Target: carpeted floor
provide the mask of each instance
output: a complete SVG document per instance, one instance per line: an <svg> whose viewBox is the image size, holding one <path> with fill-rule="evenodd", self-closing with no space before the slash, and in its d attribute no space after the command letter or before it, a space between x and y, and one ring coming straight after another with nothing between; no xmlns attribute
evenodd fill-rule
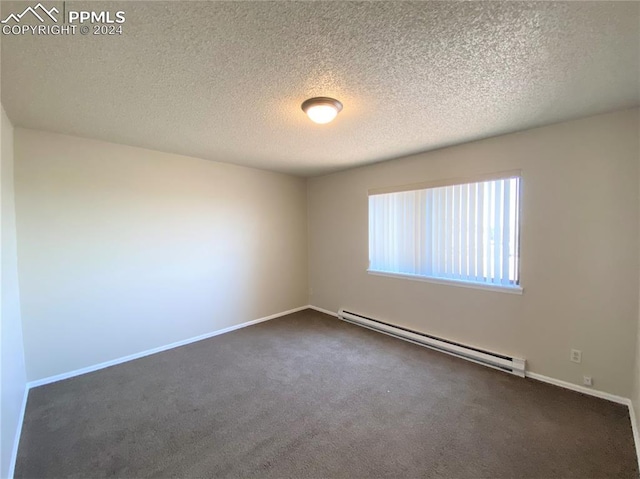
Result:
<svg viewBox="0 0 640 479"><path fill-rule="evenodd" d="M637 477L638 471L627 407L530 380L522 379L349 324L311 310L305 311L86 375L31 390L29 397L16 470L16 478L104 477L345 478L570 478Z"/></svg>

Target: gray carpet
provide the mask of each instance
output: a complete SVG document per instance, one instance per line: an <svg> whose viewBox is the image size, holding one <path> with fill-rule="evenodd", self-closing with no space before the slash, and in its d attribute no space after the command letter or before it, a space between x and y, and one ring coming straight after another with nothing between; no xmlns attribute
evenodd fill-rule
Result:
<svg viewBox="0 0 640 479"><path fill-rule="evenodd" d="M309 310L76 378L37 388L30 391L16 470L16 478L89 477L353 478L382 477L423 478L576 478L637 477L638 472L627 408L532 380L522 379L339 321L340 320Z"/></svg>

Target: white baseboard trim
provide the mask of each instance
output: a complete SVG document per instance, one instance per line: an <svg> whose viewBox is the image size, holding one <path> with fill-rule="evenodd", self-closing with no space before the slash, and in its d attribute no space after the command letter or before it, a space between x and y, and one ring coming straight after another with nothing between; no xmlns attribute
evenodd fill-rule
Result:
<svg viewBox="0 0 640 479"><path fill-rule="evenodd" d="M337 312L333 312L316 306L310 305L309 304L308 308L322 313L336 317L338 317L338 316Z"/></svg>
<svg viewBox="0 0 640 479"><path fill-rule="evenodd" d="M14 442L10 459L8 474L8 478L12 479L14 476L18 450L25 415L28 396L30 388L28 384L25 384L25 389L22 403L15 434L14 438Z"/></svg>
<svg viewBox="0 0 640 479"><path fill-rule="evenodd" d="M540 374L527 371L525 374L526 377L561 387L567 389L579 392L588 395L597 397L628 406L631 403L629 399L609 393L578 385L557 379L545 376Z"/></svg>
<svg viewBox="0 0 640 479"><path fill-rule="evenodd" d="M83 368L32 381L27 384L28 389L56 382L92 372L147 356L217 336L266 321L297 312L311 307L306 305L257 319L211 332L151 349L108 361Z"/></svg>
<svg viewBox="0 0 640 479"><path fill-rule="evenodd" d="M630 399L628 403L629 408L629 412L631 423L634 441L636 453L639 469L640 471L640 431L638 430L638 426L634 409L633 403Z"/></svg>

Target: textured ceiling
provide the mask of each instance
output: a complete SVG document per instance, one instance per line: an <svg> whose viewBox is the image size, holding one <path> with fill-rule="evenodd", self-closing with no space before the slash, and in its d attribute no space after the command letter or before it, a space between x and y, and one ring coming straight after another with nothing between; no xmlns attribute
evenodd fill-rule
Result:
<svg viewBox="0 0 640 479"><path fill-rule="evenodd" d="M17 126L46 130L302 175L313 175L577 117L638 105L640 101L640 4L635 2L414 2L67 2L67 8L127 12L122 36L2 36L2 101L9 116ZM329 125L312 124L299 108L303 100L313 96L333 96L344 102L343 112ZM24 9L25 3L2 2L2 16ZM48 6L62 6L62 2L44 2Z"/></svg>

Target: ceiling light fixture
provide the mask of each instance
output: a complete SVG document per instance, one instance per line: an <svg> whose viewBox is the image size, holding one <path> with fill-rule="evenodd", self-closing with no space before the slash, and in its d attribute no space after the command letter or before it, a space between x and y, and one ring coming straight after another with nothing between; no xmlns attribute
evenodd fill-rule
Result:
<svg viewBox="0 0 640 479"><path fill-rule="evenodd" d="M343 108L343 106L341 102L335 99L327 97L314 97L316 98L311 98L303 102L301 106L303 111L307 114L312 121L319 124L325 124L331 122Z"/></svg>

